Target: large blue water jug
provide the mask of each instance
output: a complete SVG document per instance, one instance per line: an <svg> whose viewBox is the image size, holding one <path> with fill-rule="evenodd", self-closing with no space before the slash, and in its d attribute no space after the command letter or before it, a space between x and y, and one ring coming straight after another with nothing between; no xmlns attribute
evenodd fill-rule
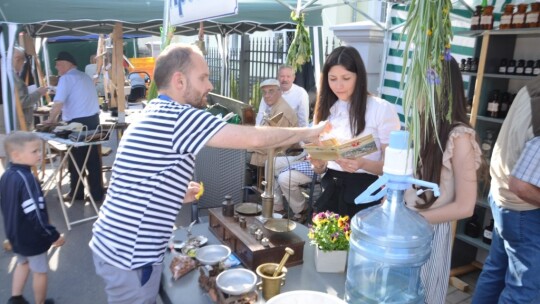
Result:
<svg viewBox="0 0 540 304"><path fill-rule="evenodd" d="M404 193L413 183L432 188L437 197L439 189L436 185L412 178L412 151L407 150L408 132L404 131L392 132L389 146L385 152L385 163L382 176L354 201L358 204L376 200L386 195L385 203L361 211L354 216L351 221L351 233L345 292L345 300L349 303L371 303L375 304L386 303L424 303L424 291L420 278L420 269L430 256L433 233L432 227L422 216L406 207L404 201Z"/></svg>

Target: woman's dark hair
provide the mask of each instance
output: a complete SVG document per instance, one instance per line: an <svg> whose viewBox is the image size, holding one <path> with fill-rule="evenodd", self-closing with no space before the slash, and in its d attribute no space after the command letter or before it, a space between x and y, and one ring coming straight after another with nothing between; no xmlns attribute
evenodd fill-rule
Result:
<svg viewBox="0 0 540 304"><path fill-rule="evenodd" d="M367 81L366 70L362 59L359 53L355 48L348 46L340 46L332 51L325 61L321 75L320 82L320 90L315 107L314 122L315 123L325 120L330 116L330 109L338 99L338 98L329 87L328 76L329 71L333 66L340 65L349 71L356 74L356 82L354 90L350 100L351 106L349 114L349 118L351 129L351 133L355 136L360 134L365 129L365 120L367 97L369 94L367 90Z"/></svg>
<svg viewBox="0 0 540 304"><path fill-rule="evenodd" d="M471 127L466 111L467 102L465 97L462 77L458 64L454 58L449 61L444 61L441 76L441 100L436 100L435 105L436 125L437 129L431 127L430 122L426 123L426 119L425 115L420 115L421 134L420 153L420 163L417 168L417 176L423 180L429 181L440 184L440 178L443 161L443 152L446 148L447 141L453 128L459 125ZM425 209L430 207L436 199L435 197L427 199L425 196L422 197L426 203L421 205L417 204L416 208Z"/></svg>

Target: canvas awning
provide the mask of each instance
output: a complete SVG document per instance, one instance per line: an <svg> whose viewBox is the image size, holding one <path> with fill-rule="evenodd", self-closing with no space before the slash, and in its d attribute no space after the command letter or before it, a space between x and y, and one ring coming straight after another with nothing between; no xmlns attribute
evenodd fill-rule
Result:
<svg viewBox="0 0 540 304"><path fill-rule="evenodd" d="M45 2L38 0L4 0L0 7L0 23L14 23L24 25L32 36L47 37L69 35L110 34L115 22L123 22L124 34L143 34L160 35L160 28L163 24L164 0L58 0ZM296 7L298 0L238 0L238 14L214 20L206 21L204 25L206 34L252 33L256 31L275 30L286 28L294 28L295 25L290 18L291 11L287 6ZM177 26L175 34L183 35L194 35L198 34L199 22L192 24ZM322 19L320 10L307 13L305 22L306 26L322 26ZM206 5L214 5L214 1L204 0L197 0ZM40 9L29 10L32 6Z"/></svg>

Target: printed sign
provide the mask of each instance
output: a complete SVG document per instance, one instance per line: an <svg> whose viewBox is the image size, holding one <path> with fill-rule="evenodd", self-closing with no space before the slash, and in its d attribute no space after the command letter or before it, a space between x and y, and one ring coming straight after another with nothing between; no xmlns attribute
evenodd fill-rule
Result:
<svg viewBox="0 0 540 304"><path fill-rule="evenodd" d="M238 13L238 0L219 0L219 5L216 5L215 0L171 0L171 6L169 12L170 24L174 26L203 21L210 19L215 19L231 15L234 15Z"/></svg>

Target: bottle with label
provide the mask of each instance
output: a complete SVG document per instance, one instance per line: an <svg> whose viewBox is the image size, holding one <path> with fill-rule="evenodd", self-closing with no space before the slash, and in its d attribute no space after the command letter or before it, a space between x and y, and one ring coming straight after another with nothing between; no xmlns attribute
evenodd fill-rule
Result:
<svg viewBox="0 0 540 304"><path fill-rule="evenodd" d="M480 20L482 13L482 6L476 6L476 10L474 11L472 16L471 19L471 24L470 29L472 30L476 30L480 29Z"/></svg>
<svg viewBox="0 0 540 304"><path fill-rule="evenodd" d="M522 75L524 73L525 67L525 60L518 60L518 63L515 70L515 74L518 75Z"/></svg>
<svg viewBox="0 0 540 304"><path fill-rule="evenodd" d="M514 12L514 5L512 4L506 4L505 9L504 7L504 12L501 16L500 20L499 29L509 29L511 28L513 12Z"/></svg>
<svg viewBox="0 0 540 304"><path fill-rule="evenodd" d="M460 71L464 71L465 70L466 60L464 57L462 60L461 58L461 62L459 67L460 69Z"/></svg>
<svg viewBox="0 0 540 304"><path fill-rule="evenodd" d="M512 21L512 28L523 28L525 24L525 18L528 5L527 3L522 3L518 5L517 12L513 14Z"/></svg>
<svg viewBox="0 0 540 304"><path fill-rule="evenodd" d="M535 76L540 75L540 60L537 60L533 69L533 75Z"/></svg>
<svg viewBox="0 0 540 304"><path fill-rule="evenodd" d="M493 20L494 22L493 14L494 6L490 5L489 5L485 7L484 7L480 21L480 25L481 29L485 30L489 30L493 29Z"/></svg>
<svg viewBox="0 0 540 304"><path fill-rule="evenodd" d="M533 60L528 60L526 63L526 65L524 71L524 75L532 76L533 74L534 64L535 64Z"/></svg>
<svg viewBox="0 0 540 304"><path fill-rule="evenodd" d="M489 116L494 118L498 116L499 106L499 92L500 91L496 90L492 92L491 97L489 100L487 107L487 111Z"/></svg>
<svg viewBox="0 0 540 304"><path fill-rule="evenodd" d="M464 68L465 73L466 72L470 72L472 64L472 58L467 58Z"/></svg>
<svg viewBox="0 0 540 304"><path fill-rule="evenodd" d="M513 59L511 59L508 64L506 74L515 74L516 66L516 61Z"/></svg>
<svg viewBox="0 0 540 304"><path fill-rule="evenodd" d="M511 104L510 101L510 94L507 92L505 92L501 94L501 98L499 110L499 118L504 118L506 117L509 110Z"/></svg>
<svg viewBox="0 0 540 304"><path fill-rule="evenodd" d="M532 28L533 27L539 27L540 25L540 2L534 2L536 3L531 3L531 10L526 14L525 21L526 27Z"/></svg>
<svg viewBox="0 0 540 304"><path fill-rule="evenodd" d="M493 236L494 222L494 221L492 218L490 221L490 224L484 228L483 235L483 242L487 244L491 244Z"/></svg>
<svg viewBox="0 0 540 304"><path fill-rule="evenodd" d="M473 60L472 58L470 70L472 72L477 72L478 70L478 63L479 59L478 58L474 58Z"/></svg>
<svg viewBox="0 0 540 304"><path fill-rule="evenodd" d="M476 213L474 213L472 217L466 222L465 227L464 233L468 236L473 238L477 238L480 236L481 228L479 224L478 217Z"/></svg>
<svg viewBox="0 0 540 304"><path fill-rule="evenodd" d="M507 64L508 66L507 59L503 58L505 59L501 59L498 70L498 73L502 74L506 74L507 70Z"/></svg>
<svg viewBox="0 0 540 304"><path fill-rule="evenodd" d="M487 130L485 134L485 138L482 140L481 147L482 153L486 160L490 159L493 147L494 141L493 131L491 130Z"/></svg>

